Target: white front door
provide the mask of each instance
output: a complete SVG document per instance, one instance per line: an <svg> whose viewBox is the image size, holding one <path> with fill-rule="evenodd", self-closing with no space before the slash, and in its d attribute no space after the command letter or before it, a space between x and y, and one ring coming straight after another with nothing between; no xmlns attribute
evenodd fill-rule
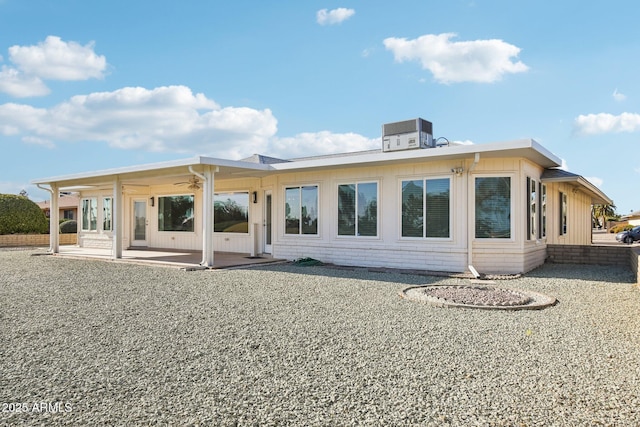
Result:
<svg viewBox="0 0 640 427"><path fill-rule="evenodd" d="M267 254L272 254L272 195L271 190L267 190L264 194L264 228L264 247L263 252Z"/></svg>
<svg viewBox="0 0 640 427"><path fill-rule="evenodd" d="M137 199L133 200L132 219L132 237L131 246L141 246L145 247L148 246L147 239L147 230L148 226L147 213L147 200L146 199Z"/></svg>

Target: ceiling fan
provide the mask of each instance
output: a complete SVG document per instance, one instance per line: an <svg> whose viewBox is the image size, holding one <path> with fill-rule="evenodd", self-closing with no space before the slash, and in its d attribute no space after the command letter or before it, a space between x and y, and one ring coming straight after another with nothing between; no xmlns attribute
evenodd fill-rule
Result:
<svg viewBox="0 0 640 427"><path fill-rule="evenodd" d="M191 176L188 181L174 183L174 185L187 185L188 190L197 190L201 188L200 183L197 177L195 176Z"/></svg>

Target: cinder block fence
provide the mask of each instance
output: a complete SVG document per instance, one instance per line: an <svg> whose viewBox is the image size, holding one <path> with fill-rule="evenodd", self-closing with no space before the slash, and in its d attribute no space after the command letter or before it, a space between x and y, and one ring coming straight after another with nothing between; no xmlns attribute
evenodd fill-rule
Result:
<svg viewBox="0 0 640 427"><path fill-rule="evenodd" d="M630 267L637 279L637 283L640 283L639 258L640 260L640 247L635 246L633 247L621 245L619 246L594 245L590 246L586 245L555 245L549 244L547 247L547 261L555 263L585 264L604 265L618 265Z"/></svg>
<svg viewBox="0 0 640 427"><path fill-rule="evenodd" d="M0 235L0 247L21 247L38 246L49 247L49 234L10 234L8 235ZM71 234L67 233L59 235L60 241L60 245L73 245L77 244L77 234Z"/></svg>

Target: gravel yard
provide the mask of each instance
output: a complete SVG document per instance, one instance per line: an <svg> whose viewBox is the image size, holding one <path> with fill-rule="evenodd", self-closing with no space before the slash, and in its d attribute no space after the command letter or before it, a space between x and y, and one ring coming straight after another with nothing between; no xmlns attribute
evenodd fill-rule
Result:
<svg viewBox="0 0 640 427"><path fill-rule="evenodd" d="M640 291L632 282L632 274L624 269L594 266L546 265L516 280L498 281L499 286L540 292L557 298L560 304L540 311L497 311L438 308L400 298L399 291L420 284L466 284L466 280L284 264L232 270L186 272L167 268L32 255L30 250L0 250L0 425L296 425L547 426L640 426Z"/></svg>

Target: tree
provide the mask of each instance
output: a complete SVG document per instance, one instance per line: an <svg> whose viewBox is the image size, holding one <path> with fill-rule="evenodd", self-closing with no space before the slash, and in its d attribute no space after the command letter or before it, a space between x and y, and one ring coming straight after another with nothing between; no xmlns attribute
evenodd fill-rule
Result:
<svg viewBox="0 0 640 427"><path fill-rule="evenodd" d="M0 194L0 234L22 234L33 233L42 234L48 232L48 221L44 213L38 206L38 205L24 196L5 194Z"/></svg>
<svg viewBox="0 0 640 427"><path fill-rule="evenodd" d="M594 224L597 224L605 228L606 228L606 223L607 219L615 216L616 214L615 212L616 206L612 204L599 204L593 206L592 211L592 215L594 220Z"/></svg>

